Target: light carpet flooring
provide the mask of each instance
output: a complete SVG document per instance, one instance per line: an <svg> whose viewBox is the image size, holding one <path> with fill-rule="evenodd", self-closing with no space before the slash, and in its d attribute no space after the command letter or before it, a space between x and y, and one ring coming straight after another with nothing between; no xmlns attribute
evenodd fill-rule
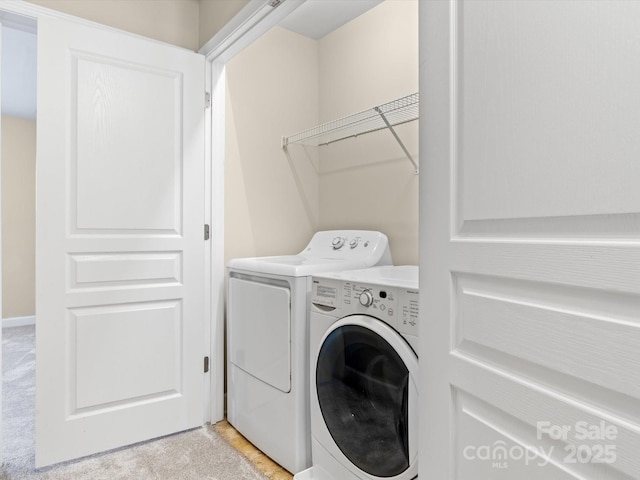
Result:
<svg viewBox="0 0 640 480"><path fill-rule="evenodd" d="M33 479L52 480L84 479L99 480L129 479L192 480L290 480L292 476L261 453L225 422L200 428L101 454L39 470L34 470L35 340L35 326L9 328L3 329L3 445L4 463L0 469L0 480L29 480Z"/></svg>

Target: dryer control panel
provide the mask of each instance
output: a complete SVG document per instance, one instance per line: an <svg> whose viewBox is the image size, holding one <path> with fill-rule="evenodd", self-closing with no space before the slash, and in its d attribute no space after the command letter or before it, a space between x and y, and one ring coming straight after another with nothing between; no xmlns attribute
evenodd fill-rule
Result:
<svg viewBox="0 0 640 480"><path fill-rule="evenodd" d="M419 330L419 291L415 289L396 286L390 286L329 278L314 278L312 292L312 303L315 308L329 312L333 315L343 317L354 314L365 314L373 316L387 323L400 332L405 334L418 336Z"/></svg>

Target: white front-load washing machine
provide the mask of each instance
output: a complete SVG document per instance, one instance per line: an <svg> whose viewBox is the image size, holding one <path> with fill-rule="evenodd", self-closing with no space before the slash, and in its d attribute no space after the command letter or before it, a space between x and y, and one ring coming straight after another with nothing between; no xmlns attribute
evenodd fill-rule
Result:
<svg viewBox="0 0 640 480"><path fill-rule="evenodd" d="M297 255L232 259L228 264L227 323L227 419L234 427L263 452L292 473L302 471L311 465L309 405L309 353L308 325L312 275L321 272L364 268L392 263L387 237L379 231L318 231L304 250Z"/></svg>
<svg viewBox="0 0 640 480"><path fill-rule="evenodd" d="M295 480L363 480L380 479L409 480L418 476L418 320L418 266L386 266L353 271L313 275L310 321L310 399L312 446L312 467L295 475Z"/></svg>

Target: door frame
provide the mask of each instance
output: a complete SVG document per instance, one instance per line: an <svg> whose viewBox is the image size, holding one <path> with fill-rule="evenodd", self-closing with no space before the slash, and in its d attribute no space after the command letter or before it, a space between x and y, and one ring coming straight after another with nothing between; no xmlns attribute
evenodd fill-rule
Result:
<svg viewBox="0 0 640 480"><path fill-rule="evenodd" d="M210 412L210 422L214 423L224 419L224 389L225 367L224 349L225 329L225 284L226 270L224 250L224 177L225 155L225 104L226 76L225 67L227 62L278 23L307 0L285 0L273 7L274 0L250 0L248 4L242 9L197 52L205 56L205 89L210 93L211 105L205 120L206 140L205 150L207 187L205 193L207 199L205 212L211 228L211 242L206 259L211 269L207 279L210 283L206 287L211 296L204 309L211 319L207 335L210 340L211 368L210 385L205 385L205 391L210 391L210 395L205 397L205 411Z"/></svg>

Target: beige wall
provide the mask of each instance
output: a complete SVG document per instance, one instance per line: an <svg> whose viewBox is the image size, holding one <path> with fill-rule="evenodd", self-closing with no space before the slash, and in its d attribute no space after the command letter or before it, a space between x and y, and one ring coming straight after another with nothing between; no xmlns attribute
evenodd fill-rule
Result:
<svg viewBox="0 0 640 480"><path fill-rule="evenodd" d="M223 26L248 3L248 0L28 0L29 2L79 17L196 51L210 39Z"/></svg>
<svg viewBox="0 0 640 480"><path fill-rule="evenodd" d="M354 228L381 230L389 236L394 264L418 264L418 179L411 164L389 131L385 130L320 147L320 216L319 229ZM320 122L330 121L414 93L418 91L418 0L387 0L319 41L320 103ZM418 122L412 122L396 128L397 133L416 161L418 161Z"/></svg>
<svg viewBox="0 0 640 480"><path fill-rule="evenodd" d="M35 170L36 148L36 121L2 116L2 167L1 171L2 185L2 317L7 318L35 315Z"/></svg>
<svg viewBox="0 0 640 480"><path fill-rule="evenodd" d="M249 3L249 0L199 0L199 32L200 46L204 45L211 38L234 16L245 6Z"/></svg>
<svg viewBox="0 0 640 480"><path fill-rule="evenodd" d="M71 0L28 0L32 3L141 35L193 50L199 49L198 20L199 5L197 0Z"/></svg>
<svg viewBox="0 0 640 480"><path fill-rule="evenodd" d="M285 253L296 253L304 247L318 224L318 180L314 159L307 157L289 158L280 147L281 136L299 131L301 125L313 125L318 117L318 69L317 42L277 26L227 63L225 194L225 260L236 257L278 255Z"/></svg>
<svg viewBox="0 0 640 480"><path fill-rule="evenodd" d="M395 264L418 264L418 175L389 131L383 131L321 147L288 146L288 154L279 147L279 137L291 135L322 122L339 118L418 91L418 0L388 0L317 42L277 27L238 55L227 65L227 156L225 179L225 245L227 257L297 253L316 230L358 228L384 231L389 237ZM418 157L418 122L413 122L397 128L398 133L417 161Z"/></svg>

